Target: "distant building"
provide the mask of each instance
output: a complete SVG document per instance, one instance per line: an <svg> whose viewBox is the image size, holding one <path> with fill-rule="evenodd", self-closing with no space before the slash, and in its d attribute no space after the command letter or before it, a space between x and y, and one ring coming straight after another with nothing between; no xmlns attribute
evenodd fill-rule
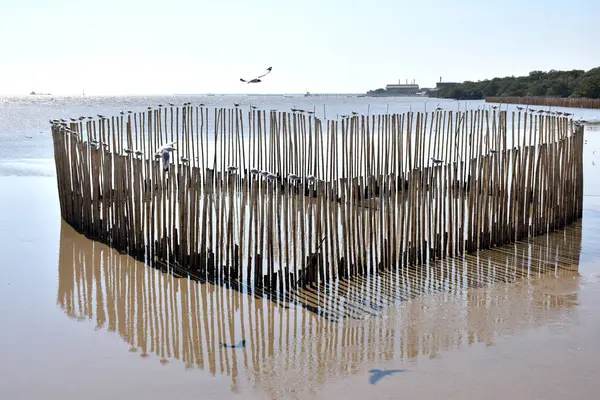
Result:
<svg viewBox="0 0 600 400"><path fill-rule="evenodd" d="M440 81L436 83L436 88L437 90L449 87L451 87L455 86L459 83L455 82L444 82L442 81L442 77L440 77Z"/></svg>
<svg viewBox="0 0 600 400"><path fill-rule="evenodd" d="M457 85L457 82L437 82L436 85L436 89L441 89L449 87L452 87Z"/></svg>
<svg viewBox="0 0 600 400"><path fill-rule="evenodd" d="M414 83L408 84L403 84L399 82L398 84L388 84L385 88L387 92L391 95L415 95L419 90L419 85Z"/></svg>
<svg viewBox="0 0 600 400"><path fill-rule="evenodd" d="M400 80L397 84L390 84L386 85L385 89L379 89L372 91L367 92L368 96L380 97L409 96L413 96L417 95L420 91L419 85L413 80L412 84L407 82L403 85Z"/></svg>

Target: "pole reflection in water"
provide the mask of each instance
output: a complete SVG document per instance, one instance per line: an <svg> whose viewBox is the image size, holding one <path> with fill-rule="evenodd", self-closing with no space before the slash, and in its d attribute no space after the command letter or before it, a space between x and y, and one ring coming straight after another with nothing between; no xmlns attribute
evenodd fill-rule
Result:
<svg viewBox="0 0 600 400"><path fill-rule="evenodd" d="M94 321L96 328L115 332L143 358L157 359L164 364L174 360L181 361L187 369L197 368L213 375L231 376L232 391L237 391L238 380L243 379L272 394L283 389L301 391L321 385L328 380L355 374L362 370L403 363L420 356L434 357L438 353L480 342L493 344L494 338L507 332L518 333L539 324L549 324L558 319L568 317L578 302L578 267L581 242L581 222L576 223L564 230L523 242L473 254L460 259L447 259L428 266L406 268L397 273L387 272L293 292L284 300L244 294L228 287L198 282L147 266L102 244L87 239L62 222L59 262L58 304L70 318ZM221 344L236 345L244 340L244 345L232 348Z"/></svg>

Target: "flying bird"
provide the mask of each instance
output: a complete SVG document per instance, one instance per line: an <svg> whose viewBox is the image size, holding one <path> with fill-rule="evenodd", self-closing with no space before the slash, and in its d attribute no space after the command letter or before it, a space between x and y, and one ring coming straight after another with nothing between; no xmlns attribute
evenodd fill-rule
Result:
<svg viewBox="0 0 600 400"><path fill-rule="evenodd" d="M372 369L369 371L372 375L369 378L369 383L373 385L375 384L382 379L387 376L391 376L392 374L401 372L405 372L407 371L403 369L397 370L388 370Z"/></svg>
<svg viewBox="0 0 600 400"><path fill-rule="evenodd" d="M259 83L263 81L259 78L261 78L265 76L271 72L272 68L273 67L268 67L265 72L257 77L249 80L246 80L242 78L240 78L240 81L246 83L250 84L251 83Z"/></svg>

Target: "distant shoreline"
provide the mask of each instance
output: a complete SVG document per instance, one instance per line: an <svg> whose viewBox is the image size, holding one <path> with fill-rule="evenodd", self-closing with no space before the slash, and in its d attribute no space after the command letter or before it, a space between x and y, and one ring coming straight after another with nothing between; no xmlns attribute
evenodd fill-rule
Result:
<svg viewBox="0 0 600 400"><path fill-rule="evenodd" d="M516 104L559 107L581 108L594 109L600 109L600 99L580 98L543 97L527 96L522 97L512 96L506 96L502 97L485 97L485 103L495 103Z"/></svg>

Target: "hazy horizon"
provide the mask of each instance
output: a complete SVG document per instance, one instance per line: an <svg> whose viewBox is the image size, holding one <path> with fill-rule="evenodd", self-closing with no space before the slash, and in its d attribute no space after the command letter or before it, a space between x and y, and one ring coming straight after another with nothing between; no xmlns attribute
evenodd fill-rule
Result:
<svg viewBox="0 0 600 400"><path fill-rule="evenodd" d="M127 2L108 0L103 2L60 0L50 3L39 0L23 0L17 3L1 0L4 19L0 33L4 37L2 62L0 66L0 95L23 95L33 91L55 95L89 95L256 94L345 93L361 93L400 81L413 80L422 87L434 87L437 81L475 81L497 77L526 75L533 70L585 70L600 66L600 53L595 52L596 19L600 14L600 1L578 0L570 2L568 7L556 0L523 2L508 0L501 4L471 0L449 3L431 0L417 2L385 0L367 2L334 0L324 3L313 0L290 4L272 0L207 2L188 0L175 0L168 2L132 0ZM251 79L271 65L274 70L259 84L243 84L240 77Z"/></svg>

